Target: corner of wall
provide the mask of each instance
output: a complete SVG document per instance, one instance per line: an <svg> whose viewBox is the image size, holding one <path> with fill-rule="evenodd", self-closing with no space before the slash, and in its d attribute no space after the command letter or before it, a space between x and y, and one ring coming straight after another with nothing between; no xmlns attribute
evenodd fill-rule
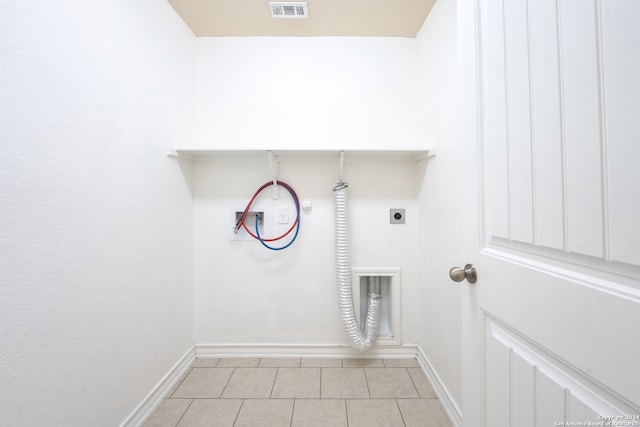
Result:
<svg viewBox="0 0 640 427"><path fill-rule="evenodd" d="M417 350L417 359L422 369L432 386L443 408L449 417L454 427L462 427L462 412L456 400L452 395L446 385L438 374L433 365L424 352L422 348L418 345Z"/></svg>
<svg viewBox="0 0 640 427"><path fill-rule="evenodd" d="M417 49L421 99L420 112L424 126L421 131L433 139L438 151L438 155L427 163L419 199L419 207L422 219L420 228L421 252L423 259L421 266L421 325L430 325L421 331L419 341L429 370L437 375L437 382L442 384L452 408L458 408L462 398L462 331L461 326L462 304L460 290L451 286L446 275L447 268L458 262L455 245L456 215L461 215L465 208L457 205L454 188L449 184L457 182L456 160L462 150L458 131L460 118L458 93L457 0L438 0L417 35ZM451 410L454 414L460 410Z"/></svg>

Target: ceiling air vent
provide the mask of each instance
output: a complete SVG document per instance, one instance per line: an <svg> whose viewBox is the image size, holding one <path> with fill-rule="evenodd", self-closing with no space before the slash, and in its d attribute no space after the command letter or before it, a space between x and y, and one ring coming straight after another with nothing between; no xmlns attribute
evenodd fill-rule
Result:
<svg viewBox="0 0 640 427"><path fill-rule="evenodd" d="M307 2L269 2L270 11L273 18L308 18L308 9Z"/></svg>

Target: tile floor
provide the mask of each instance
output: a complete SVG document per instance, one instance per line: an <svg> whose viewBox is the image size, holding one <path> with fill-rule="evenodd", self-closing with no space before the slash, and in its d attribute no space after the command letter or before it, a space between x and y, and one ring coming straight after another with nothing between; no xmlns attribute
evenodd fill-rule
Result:
<svg viewBox="0 0 640 427"><path fill-rule="evenodd" d="M197 358L185 375L145 422L144 427L176 426L245 427L452 427L429 382L415 359L333 359L291 358Z"/></svg>

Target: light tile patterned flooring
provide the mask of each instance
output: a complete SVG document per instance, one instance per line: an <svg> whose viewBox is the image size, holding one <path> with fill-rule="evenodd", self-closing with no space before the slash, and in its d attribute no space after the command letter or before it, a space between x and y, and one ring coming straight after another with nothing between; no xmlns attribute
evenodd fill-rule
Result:
<svg viewBox="0 0 640 427"><path fill-rule="evenodd" d="M145 422L144 427L176 426L243 427L452 427L450 422L426 377L415 359L333 359L293 358L197 358L187 373Z"/></svg>

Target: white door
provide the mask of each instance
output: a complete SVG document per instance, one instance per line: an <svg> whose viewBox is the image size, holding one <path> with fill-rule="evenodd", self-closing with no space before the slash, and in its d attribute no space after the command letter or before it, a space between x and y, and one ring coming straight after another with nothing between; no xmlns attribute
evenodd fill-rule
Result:
<svg viewBox="0 0 640 427"><path fill-rule="evenodd" d="M461 283L465 287L463 420L466 427L593 425L640 426L640 47L640 0L459 0L459 29L466 111L465 136L470 148L478 151L478 245L459 264L474 263L478 272L477 284Z"/></svg>

